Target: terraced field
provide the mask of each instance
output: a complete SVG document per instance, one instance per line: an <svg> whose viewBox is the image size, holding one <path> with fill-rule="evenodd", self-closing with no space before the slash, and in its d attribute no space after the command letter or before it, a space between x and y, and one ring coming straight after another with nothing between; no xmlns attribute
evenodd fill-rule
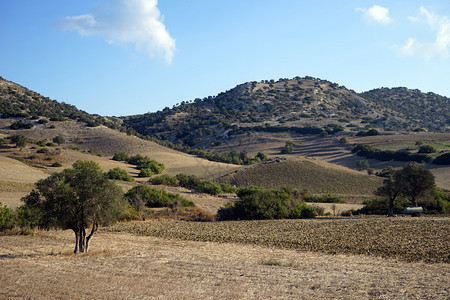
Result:
<svg viewBox="0 0 450 300"><path fill-rule="evenodd" d="M425 218L379 218L374 218L290 220L239 221L198 223L199 222L156 221L123 223L104 229L108 231L125 232L156 237L196 241L249 244L337 254L359 254L400 259L408 262L419 261L434 263L442 262L450 264L450 218L429 217Z"/></svg>

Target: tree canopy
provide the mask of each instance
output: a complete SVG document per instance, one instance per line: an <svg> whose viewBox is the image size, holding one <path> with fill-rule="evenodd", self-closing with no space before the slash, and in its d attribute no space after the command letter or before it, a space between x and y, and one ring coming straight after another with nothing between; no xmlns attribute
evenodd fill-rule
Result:
<svg viewBox="0 0 450 300"><path fill-rule="evenodd" d="M101 172L98 164L92 161L84 162L78 161L72 166L75 168L67 169L58 173L53 173L50 177L41 180L36 183L36 188L27 196L22 199L25 203L25 207L35 210L40 215L38 225L42 227L48 228L52 227L66 229L71 229L75 232L76 242L74 253L87 251L89 241L98 226L105 225L114 221L119 217L121 209L124 207L123 192L115 183L111 181ZM90 234L86 237L86 228L92 226Z"/></svg>

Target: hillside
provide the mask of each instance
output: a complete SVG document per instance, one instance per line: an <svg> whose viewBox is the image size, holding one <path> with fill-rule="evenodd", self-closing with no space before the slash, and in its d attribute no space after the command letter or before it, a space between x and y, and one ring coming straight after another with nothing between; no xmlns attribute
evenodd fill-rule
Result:
<svg viewBox="0 0 450 300"><path fill-rule="evenodd" d="M340 195L346 200L351 202L360 203L364 200L374 197L374 191L382 184L382 178L374 176L365 175L353 170L324 162L315 159L295 158L277 158L268 162L248 167L222 177L219 179L225 182L231 183L239 187L244 187L254 185L260 185L265 187L278 189L287 186L300 191L307 189L312 193L323 194L328 192Z"/></svg>
<svg viewBox="0 0 450 300"><path fill-rule="evenodd" d="M84 123L92 127L102 124L113 128L120 129L120 119L110 118L105 118L98 115L93 115L78 109L74 106L63 102L59 102L43 96L20 85L6 80L0 76L0 118L24 118L34 120L41 120L41 122L45 122L49 120L56 121L73 120Z"/></svg>
<svg viewBox="0 0 450 300"><path fill-rule="evenodd" d="M335 83L310 77L290 79L282 79L275 81L248 82L215 96L181 103L171 109L167 107L162 111L123 118L124 125L144 135L149 135L179 145L209 148L244 134L250 134L256 132L277 132L325 133L330 134L343 130L353 132L375 127L387 131L397 130L416 131L424 130L433 131L450 131L450 99L433 93L426 94L419 91L404 88L380 89L359 94Z"/></svg>

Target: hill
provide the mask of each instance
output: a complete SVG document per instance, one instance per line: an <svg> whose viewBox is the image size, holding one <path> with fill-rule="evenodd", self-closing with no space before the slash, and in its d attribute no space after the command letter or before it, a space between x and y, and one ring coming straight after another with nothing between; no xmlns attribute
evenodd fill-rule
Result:
<svg viewBox="0 0 450 300"><path fill-rule="evenodd" d="M264 163L244 168L227 175L220 178L221 181L227 182L235 185L239 187L244 187L254 185L259 185L269 188L279 189L283 187L290 187L300 191L307 189L312 193L321 194L329 193L328 192L342 196L345 200L356 203L361 203L364 199L374 198L374 191L381 185L382 181L380 177L365 175L353 170L314 159L296 158L277 158Z"/></svg>
<svg viewBox="0 0 450 300"><path fill-rule="evenodd" d="M386 131L398 130L415 131L450 131L450 99L433 93L423 93L417 90L410 90L405 88L379 89L359 94L335 83L310 77L286 79L244 83L230 90L217 95L181 103L171 109L167 107L161 111L123 118L124 125L135 130L140 134L152 136L179 146L210 148L243 134L250 134L256 132L277 132L323 133L332 134L341 131L357 132L373 128L379 128Z"/></svg>
<svg viewBox="0 0 450 300"><path fill-rule="evenodd" d="M119 130L121 121L115 118L107 118L97 115L93 115L78 109L74 106L63 102L59 102L43 96L20 85L6 80L0 76L0 118L25 118L33 120L40 120L45 123L49 119L53 121L73 120L87 124L89 126L94 127L102 124Z"/></svg>

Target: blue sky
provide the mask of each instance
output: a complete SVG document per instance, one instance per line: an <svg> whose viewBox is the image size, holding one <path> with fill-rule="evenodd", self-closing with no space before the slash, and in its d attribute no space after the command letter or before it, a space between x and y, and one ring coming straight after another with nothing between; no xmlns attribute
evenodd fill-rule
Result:
<svg viewBox="0 0 450 300"><path fill-rule="evenodd" d="M120 116L157 111L181 102L215 95L247 81L312 76L338 83L359 92L381 87L405 86L450 97L450 0L406 0L392 1L320 0L314 1L292 0L170 0L0 0L0 76L54 99L75 105L86 112L110 116Z"/></svg>

